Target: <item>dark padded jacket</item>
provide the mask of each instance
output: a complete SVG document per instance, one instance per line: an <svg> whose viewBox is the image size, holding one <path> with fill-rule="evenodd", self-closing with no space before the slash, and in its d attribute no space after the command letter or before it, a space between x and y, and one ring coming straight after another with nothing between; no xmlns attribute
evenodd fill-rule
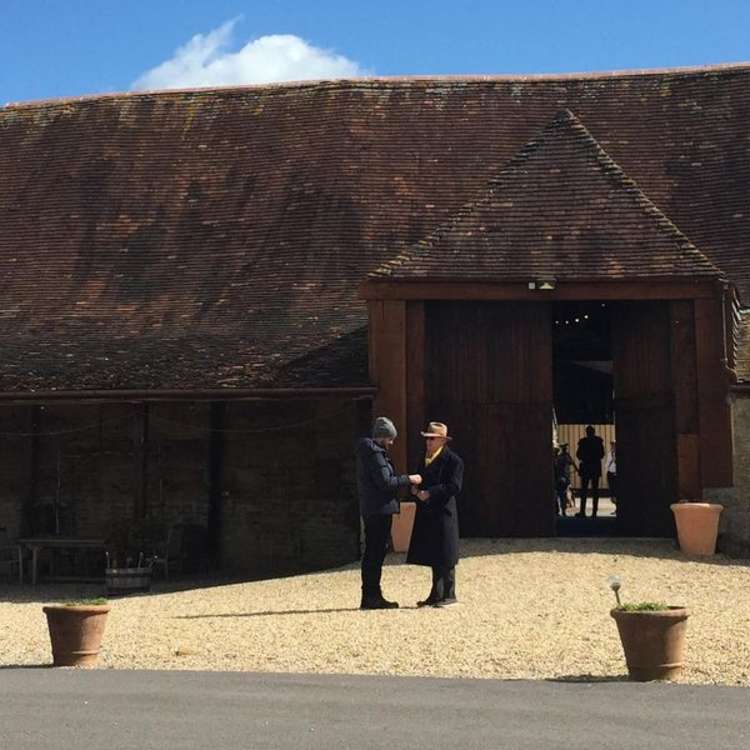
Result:
<svg viewBox="0 0 750 750"><path fill-rule="evenodd" d="M397 475L386 450L371 438L363 438L358 441L356 448L356 468L360 510L361 516L390 515L399 512L399 502L396 496L398 489L409 485L408 475Z"/></svg>

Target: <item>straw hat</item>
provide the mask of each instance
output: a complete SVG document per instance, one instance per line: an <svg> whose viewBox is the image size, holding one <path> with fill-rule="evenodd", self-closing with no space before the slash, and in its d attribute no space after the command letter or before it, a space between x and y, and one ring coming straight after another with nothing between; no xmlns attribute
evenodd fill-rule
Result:
<svg viewBox="0 0 750 750"><path fill-rule="evenodd" d="M421 434L424 437L430 437L445 438L447 441L452 439L448 434L448 428L444 423L438 422L429 422L426 431L422 431Z"/></svg>

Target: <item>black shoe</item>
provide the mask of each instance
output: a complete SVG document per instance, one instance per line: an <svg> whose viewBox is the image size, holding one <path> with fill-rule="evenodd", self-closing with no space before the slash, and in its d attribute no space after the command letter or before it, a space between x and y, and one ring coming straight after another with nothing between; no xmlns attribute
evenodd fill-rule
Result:
<svg viewBox="0 0 750 750"><path fill-rule="evenodd" d="M417 601L417 607L420 608L428 606L433 606L437 604L439 600L429 595L425 600Z"/></svg>
<svg viewBox="0 0 750 750"><path fill-rule="evenodd" d="M399 604L396 602L389 601L381 596L379 597L373 597L363 598L360 607L361 610L394 609L399 608Z"/></svg>
<svg viewBox="0 0 750 750"><path fill-rule="evenodd" d="M437 602L434 606L438 608L445 608L454 606L459 604L458 599L454 597L450 597Z"/></svg>

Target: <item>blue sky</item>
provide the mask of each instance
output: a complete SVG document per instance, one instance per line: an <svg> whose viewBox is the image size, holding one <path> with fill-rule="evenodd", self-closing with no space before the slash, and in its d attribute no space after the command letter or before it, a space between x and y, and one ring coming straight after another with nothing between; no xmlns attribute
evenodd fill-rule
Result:
<svg viewBox="0 0 750 750"><path fill-rule="evenodd" d="M424 1L262 0L0 0L0 103L128 90L368 75L547 73L699 65L750 60L750 0L619 0L513 0Z"/></svg>

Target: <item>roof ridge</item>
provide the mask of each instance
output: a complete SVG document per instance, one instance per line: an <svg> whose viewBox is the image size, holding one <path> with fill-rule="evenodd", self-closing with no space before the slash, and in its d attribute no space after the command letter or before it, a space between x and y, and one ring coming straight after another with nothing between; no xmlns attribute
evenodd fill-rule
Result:
<svg viewBox="0 0 750 750"><path fill-rule="evenodd" d="M634 179L630 177L605 150L577 116L568 108L560 109L550 122L542 128L538 135L525 143L487 182L479 195L463 205L443 224L393 258L367 274L374 279L389 274L391 270L410 262L419 255L423 255L443 237L494 197L501 188L505 179L515 173L519 165L525 163L549 141L550 136L566 126L578 134L593 153L605 177L611 179L634 201L636 205L653 219L659 233L677 244L680 250L691 253L722 277L723 273L709 259L645 193Z"/></svg>
<svg viewBox="0 0 750 750"><path fill-rule="evenodd" d="M750 60L702 65L647 68L626 68L613 70L548 73L521 73L434 75L373 76L331 79L317 79L211 86L97 93L64 96L24 101L13 101L0 105L0 111L11 110L41 108L58 105L150 97L166 97L190 94L204 94L238 92L270 92L304 88L338 88L364 86L371 88L381 85L435 84L442 85L453 83L462 85L468 83L538 83L562 81L613 80L625 78L672 77L686 77L694 75L721 74L731 74L739 72L750 72Z"/></svg>

